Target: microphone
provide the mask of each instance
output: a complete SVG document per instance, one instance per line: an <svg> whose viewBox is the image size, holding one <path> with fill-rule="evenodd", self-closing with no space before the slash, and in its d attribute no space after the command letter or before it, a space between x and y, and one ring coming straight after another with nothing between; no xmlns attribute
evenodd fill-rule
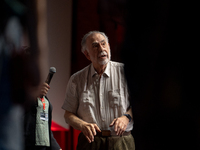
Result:
<svg viewBox="0 0 200 150"><path fill-rule="evenodd" d="M45 82L48 84L50 84L50 82L53 76L56 71L56 68L54 67L50 67L49 72L49 73Z"/></svg>

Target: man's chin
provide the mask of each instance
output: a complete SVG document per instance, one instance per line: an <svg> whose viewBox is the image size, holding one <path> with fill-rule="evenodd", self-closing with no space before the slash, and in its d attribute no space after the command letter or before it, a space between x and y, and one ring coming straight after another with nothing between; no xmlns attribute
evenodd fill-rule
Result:
<svg viewBox="0 0 200 150"><path fill-rule="evenodd" d="M105 59L107 60L99 61L100 66L101 65L106 65L109 61L109 59Z"/></svg>

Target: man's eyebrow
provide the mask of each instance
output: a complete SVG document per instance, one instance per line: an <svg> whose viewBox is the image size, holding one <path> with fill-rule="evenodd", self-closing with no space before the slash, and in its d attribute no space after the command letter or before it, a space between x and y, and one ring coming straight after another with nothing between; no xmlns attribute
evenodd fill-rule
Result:
<svg viewBox="0 0 200 150"><path fill-rule="evenodd" d="M99 43L97 42L93 42L92 44L93 46Z"/></svg>
<svg viewBox="0 0 200 150"><path fill-rule="evenodd" d="M105 40L100 41L103 42L105 42Z"/></svg>
<svg viewBox="0 0 200 150"><path fill-rule="evenodd" d="M100 42L93 42L92 45L93 46L99 43ZM105 40L101 40L100 43L105 42Z"/></svg>
<svg viewBox="0 0 200 150"><path fill-rule="evenodd" d="M93 42L92 45L94 44L98 44L100 42ZM101 40L100 43L105 42L105 40Z"/></svg>

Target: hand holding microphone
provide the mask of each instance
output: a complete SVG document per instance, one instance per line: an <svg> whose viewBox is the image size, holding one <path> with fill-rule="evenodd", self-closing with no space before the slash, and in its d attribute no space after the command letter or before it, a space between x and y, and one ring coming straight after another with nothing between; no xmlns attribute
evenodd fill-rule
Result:
<svg viewBox="0 0 200 150"><path fill-rule="evenodd" d="M56 71L55 67L50 67L49 72L49 73L45 82L42 86L41 90L40 97L41 98L47 94L49 89L50 89L50 86L49 85L53 76Z"/></svg>

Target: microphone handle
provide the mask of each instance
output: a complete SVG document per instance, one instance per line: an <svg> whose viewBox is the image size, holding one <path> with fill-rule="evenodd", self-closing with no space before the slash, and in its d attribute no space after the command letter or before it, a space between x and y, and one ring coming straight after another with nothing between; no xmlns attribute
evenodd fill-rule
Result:
<svg viewBox="0 0 200 150"><path fill-rule="evenodd" d="M49 73L45 82L48 84L50 84L50 82L53 76L53 73Z"/></svg>
<svg viewBox="0 0 200 150"><path fill-rule="evenodd" d="M46 83L49 85L54 73L49 72L49 73L45 82ZM41 99L43 96L40 96Z"/></svg>

